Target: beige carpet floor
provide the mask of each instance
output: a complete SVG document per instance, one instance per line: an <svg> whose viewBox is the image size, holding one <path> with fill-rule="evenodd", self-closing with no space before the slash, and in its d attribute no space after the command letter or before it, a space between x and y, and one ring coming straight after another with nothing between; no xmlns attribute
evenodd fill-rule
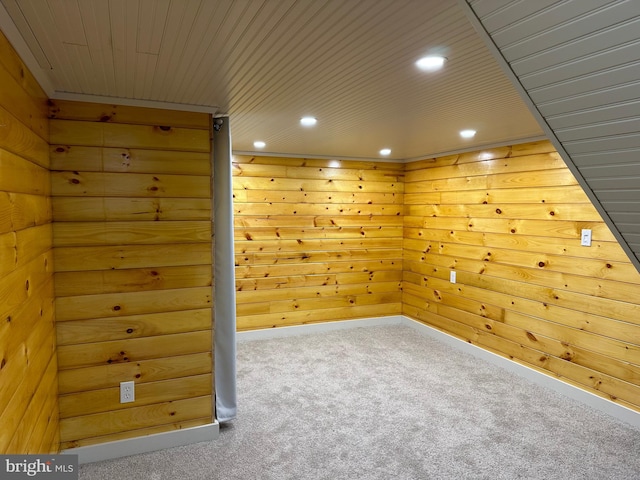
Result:
<svg viewBox="0 0 640 480"><path fill-rule="evenodd" d="M484 479L581 479L631 480L640 478L640 430L423 335L406 326L379 326L238 344L238 376L239 418L222 428L219 440L81 466L80 478L85 480L162 479Z"/></svg>

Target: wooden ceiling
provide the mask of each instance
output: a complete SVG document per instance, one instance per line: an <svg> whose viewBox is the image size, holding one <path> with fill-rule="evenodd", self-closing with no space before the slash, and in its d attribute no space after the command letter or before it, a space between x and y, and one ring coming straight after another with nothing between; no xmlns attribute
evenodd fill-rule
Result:
<svg viewBox="0 0 640 480"><path fill-rule="evenodd" d="M211 112L230 116L234 152L252 152L255 139L266 142L265 152L290 155L354 158L380 158L379 149L390 148L392 160L413 159L542 137L544 133L467 18L457 0L0 0L0 26L51 97L121 104L134 104ZM441 54L449 59L442 70L428 73L418 70L413 63L425 54ZM317 127L307 129L298 124L304 114L318 117ZM473 140L460 139L459 130L471 128L478 132Z"/></svg>

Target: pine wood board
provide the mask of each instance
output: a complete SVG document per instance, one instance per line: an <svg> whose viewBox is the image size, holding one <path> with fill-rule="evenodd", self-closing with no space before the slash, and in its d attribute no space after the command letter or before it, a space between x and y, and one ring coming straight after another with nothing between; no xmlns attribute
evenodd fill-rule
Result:
<svg viewBox="0 0 640 480"><path fill-rule="evenodd" d="M450 256L441 254L426 254L427 249L415 250L413 245L407 245L404 252L404 259L410 262L427 261L431 265L436 265L447 269L454 268L459 272L470 272L518 282L525 282L550 288L574 292L592 296L627 302L636 297L640 286L639 282L631 283L626 281L622 282L618 281L547 270L534 264L528 267L509 264L502 264L491 261L472 259L457 256L454 258ZM442 271L438 276L435 271L432 275L448 280L448 272ZM438 247L432 247L433 252L440 251ZM582 261L579 257L573 259L576 263Z"/></svg>
<svg viewBox="0 0 640 480"><path fill-rule="evenodd" d="M17 244L18 241L16 232L10 231L6 233L0 234L0 277L4 276L13 271L18 267L19 263Z"/></svg>
<svg viewBox="0 0 640 480"><path fill-rule="evenodd" d="M418 171L434 167L438 165L442 166L445 165L455 165L461 162L461 154L454 154L437 157L426 158L416 161L405 163L405 175L407 176L411 175L414 171ZM490 158L504 158L508 156L508 147L505 147L497 149L493 149ZM477 159L473 159L469 156L467 157L467 162L478 161Z"/></svg>
<svg viewBox="0 0 640 480"><path fill-rule="evenodd" d="M58 245L54 250L55 272L103 270L114 270L138 268L195 265L212 265L212 250L210 242L203 243L178 243L133 245L79 246L63 247Z"/></svg>
<svg viewBox="0 0 640 480"><path fill-rule="evenodd" d="M212 212L210 199L180 198L132 198L98 197L94 198L82 197L53 197L52 202L53 215L56 222L88 221L132 221L203 220L211 221Z"/></svg>
<svg viewBox="0 0 640 480"><path fill-rule="evenodd" d="M0 235L8 233L17 233L26 229L46 224L52 221L52 208L50 198L42 196L17 193L12 193L0 192Z"/></svg>
<svg viewBox="0 0 640 480"><path fill-rule="evenodd" d="M353 192L378 193L394 193L399 194L404 193L404 182L368 182L362 181L301 179L279 178L245 177L233 177L233 190L240 190L246 189L251 190L268 190L285 191L290 190L304 192Z"/></svg>
<svg viewBox="0 0 640 480"><path fill-rule="evenodd" d="M52 273L52 260L53 256L52 251L49 250L8 274L0 279L0 298L4 299L0 307L0 318L6 318L14 314L21 304L31 298L35 292L36 292L51 279Z"/></svg>
<svg viewBox="0 0 640 480"><path fill-rule="evenodd" d="M13 379L2 378L2 385L12 385L11 389L5 388L0 390L0 423L4 426L0 431L0 451L5 451L12 439L18 426L37 390L38 385L43 382L46 374L51 375L55 374L55 370L47 369L55 355L53 340L42 344L30 356L29 371L22 371L20 375ZM47 339L54 340L52 333Z"/></svg>
<svg viewBox="0 0 640 480"><path fill-rule="evenodd" d="M60 434L62 443L80 439L139 429L164 424L171 424L177 422L210 416L212 411L212 395L204 396L118 410L77 417L63 418L60 422Z"/></svg>
<svg viewBox="0 0 640 480"><path fill-rule="evenodd" d="M238 316L274 313L279 313L300 312L338 308L343 308L348 309L358 306L373 305L375 304L380 305L401 302L401 292L399 288L394 288L393 291L380 293L367 293L359 295L343 295L337 294L329 297L313 298L291 298L284 300L275 300L263 302L244 303L238 304L236 310Z"/></svg>
<svg viewBox="0 0 640 480"><path fill-rule="evenodd" d="M275 228L267 227L244 228L236 227L234 231L235 240L257 241L282 239L289 240L326 239L371 238L385 238L396 239L402 237L403 227L395 226L365 227L336 227L324 227L301 228L289 227L279 227Z"/></svg>
<svg viewBox="0 0 640 480"><path fill-rule="evenodd" d="M195 397L212 395L213 374L198 375L154 382L135 384L135 406L144 406ZM61 418L68 418L131 408L131 404L120 403L119 385L109 388L63 395L59 397L60 411Z"/></svg>
<svg viewBox="0 0 640 480"><path fill-rule="evenodd" d="M11 152L3 148L0 148L0 171L3 173L0 176L0 191L15 193L20 193L36 195L49 195L51 190L50 181L50 174L46 167L37 164L21 156Z"/></svg>
<svg viewBox="0 0 640 480"><path fill-rule="evenodd" d="M38 291L34 292L37 296L28 299L11 311L9 315L5 316L0 329L0 380L6 385L19 382L24 372L29 370L33 355L37 352L41 345L46 343L50 340L53 346L53 338L46 338L53 335L54 316L52 307L53 301L53 282L49 281ZM5 395L12 395L10 390L5 392ZM46 310L42 307L48 307Z"/></svg>
<svg viewBox="0 0 640 480"><path fill-rule="evenodd" d="M591 222L556 220L501 219L487 218L456 218L422 217L404 216L404 227L443 230L462 230L475 231L483 233L513 234L557 238L571 238L579 242L582 229L591 229L593 241L615 241L615 238L607 226L601 222Z"/></svg>
<svg viewBox="0 0 640 480"><path fill-rule="evenodd" d="M398 248L379 248L375 249L361 249L318 251L284 252L250 253L238 253L235 257L235 262L236 266L247 265L271 265L287 263L291 264L302 263L313 263L362 260L385 260L392 259L397 260L402 258L402 250Z"/></svg>
<svg viewBox="0 0 640 480"><path fill-rule="evenodd" d="M505 313L505 305L497 302L490 298L484 301L475 297L469 297L463 294L464 290L460 287L456 290L450 290L438 289L433 286L431 278L420 284L413 284L405 281L403 285L403 293L415 296L421 300L423 308L427 309L433 303L452 306L457 309L496 321L503 321Z"/></svg>
<svg viewBox="0 0 640 480"><path fill-rule="evenodd" d="M56 322L87 319L124 316L175 311L186 311L210 307L212 303L212 287L194 287L178 289L89 295L62 297L56 297Z"/></svg>
<svg viewBox="0 0 640 480"><path fill-rule="evenodd" d="M36 388L34 393L28 404L11 440L6 449L0 447L0 451L12 452L24 454L34 454L41 453L40 444L48 425L52 419L51 416L57 412L57 372L55 355L52 355L49 364Z"/></svg>
<svg viewBox="0 0 640 480"><path fill-rule="evenodd" d="M404 190L404 194L412 194L427 191L449 192L453 191L480 190L510 188L556 187L560 185L567 186L577 185L577 181L568 169L555 169L550 171L519 172L499 174L491 174L466 177L456 177L443 179L414 182L406 182Z"/></svg>
<svg viewBox="0 0 640 480"><path fill-rule="evenodd" d="M246 278L272 276L305 275L314 275L332 273L367 272L372 272L386 270L402 270L402 258L394 260L377 260L353 261L333 262L329 263L270 265L266 266L254 265L239 266L235 268L236 278Z"/></svg>
<svg viewBox="0 0 640 480"><path fill-rule="evenodd" d="M29 127L23 124L4 108L0 105L0 125L4 125L0 130L0 148L8 151L46 169L49 169L49 146L46 140L45 140L32 131Z"/></svg>
<svg viewBox="0 0 640 480"><path fill-rule="evenodd" d="M522 203L518 204L492 204L480 205L459 203L455 205L410 205L405 207L404 215L422 217L483 218L519 219L524 220L558 220L573 221L602 222L602 218L591 204L557 204L547 203L543 205Z"/></svg>
<svg viewBox="0 0 640 480"><path fill-rule="evenodd" d="M59 372L59 391L61 395L72 393L111 388L123 381L134 381L138 384L211 373L213 364L211 352L200 353L167 358L163 358L132 362L64 370Z"/></svg>
<svg viewBox="0 0 640 480"><path fill-rule="evenodd" d="M357 272L330 274L306 275L291 275L276 277L271 276L267 277L240 279L236 279L236 291L266 290L271 291L278 289L298 288L312 286L342 285L359 284L372 285L377 283L394 282L398 282L402 280L402 270L388 270L386 271L364 272Z"/></svg>
<svg viewBox="0 0 640 480"><path fill-rule="evenodd" d="M401 216L403 213L403 207L399 205L389 204L380 205L356 204L350 204L328 203L324 204L312 203L283 203L276 205L272 203L260 202L244 203L234 202L233 209L235 217L242 216L260 216L267 215L277 217L284 217L296 215L303 216L313 215L318 216L333 216L337 215L341 216L368 215L379 216L383 215L390 216Z"/></svg>
<svg viewBox="0 0 640 480"><path fill-rule="evenodd" d="M516 205L521 203L542 204L591 204L580 185L569 186L537 188L510 188L488 190L488 189L440 192L404 193L404 205L434 205L483 204L511 204Z"/></svg>
<svg viewBox="0 0 640 480"><path fill-rule="evenodd" d="M122 124L51 119L50 124L50 144L127 148L152 149L205 152L210 152L209 132L205 130L167 126Z"/></svg>
<svg viewBox="0 0 640 480"><path fill-rule="evenodd" d="M192 112L151 108L134 107L123 105L112 105L97 103L57 100L49 100L48 116L52 119L79 120L88 122L117 123L140 125L149 125L150 119L156 125L191 128L209 131L209 114L205 113Z"/></svg>
<svg viewBox="0 0 640 480"><path fill-rule="evenodd" d="M261 156L239 155L233 155L233 163L244 166L251 165L281 165L289 167L298 167L319 168L369 170L387 170L400 173L404 172L404 166L402 163L371 161L348 160L334 159L300 158Z"/></svg>
<svg viewBox="0 0 640 480"><path fill-rule="evenodd" d="M179 333L146 337L71 345L62 345L57 347L58 364L60 370L118 363L136 362L156 358L163 358L212 351L212 335L211 330L202 330L200 331Z"/></svg>
<svg viewBox="0 0 640 480"><path fill-rule="evenodd" d="M77 295L87 295L107 293L118 293L208 286L212 286L212 265L199 265L198 266L154 267L138 269L116 270L107 270L76 272L59 272L55 273L56 291L56 296L61 297Z"/></svg>
<svg viewBox="0 0 640 480"><path fill-rule="evenodd" d="M261 202L279 204L283 203L332 204L347 205L351 204L368 205L402 205L404 194L400 193L392 193L370 192L365 193L357 192L336 192L294 191L290 190L286 191L256 190L234 189L233 193L234 205L239 205L243 203L256 203Z"/></svg>
<svg viewBox="0 0 640 480"><path fill-rule="evenodd" d="M102 342L180 333L202 330L210 330L212 326L212 308L185 311L135 315L113 318L112 317L62 322L57 325L57 346L82 344L93 342Z"/></svg>
<svg viewBox="0 0 640 480"><path fill-rule="evenodd" d="M48 453L57 454L59 451L59 438L55 440L46 440L47 433L53 424L57 430L59 423L59 416L57 404L57 389L49 393L51 394L47 397L47 402L41 411L37 415L37 423L31 431L29 443L27 449L31 454Z"/></svg>
<svg viewBox="0 0 640 480"><path fill-rule="evenodd" d="M441 230L418 228L412 228L405 225L404 234L404 246L414 245L408 249L423 250L422 246L416 246L421 242L446 242L454 244L481 245L555 255L563 255L580 258L585 255L585 247L581 246L577 238L539 237L541 236L477 232L454 230ZM589 251L589 258L609 260L620 262L628 262L628 258L617 242L603 241L593 241Z"/></svg>
<svg viewBox="0 0 640 480"><path fill-rule="evenodd" d="M582 204L592 205L581 186L575 185L554 187L549 186L542 189L533 187L509 188L485 190L469 190L458 192L440 192L440 204L445 205L449 204L453 205L462 203L473 204L516 204L525 203L548 204L563 204L567 205ZM405 203L411 203L413 197L408 194L405 197Z"/></svg>
<svg viewBox="0 0 640 480"><path fill-rule="evenodd" d="M302 325L312 323L337 321L340 320L396 315L401 313L401 303L354 306L347 308L342 307L298 312L291 312L281 313L239 316L237 320L238 331L265 328L272 328L280 326Z"/></svg>
<svg viewBox="0 0 640 480"><path fill-rule="evenodd" d="M371 282L340 285L335 285L297 286L293 288L288 288L284 287L275 289L263 290L237 290L236 294L237 304L242 305L252 303L282 301L312 298L319 298L360 295L377 294L401 291L401 281L391 282Z"/></svg>
<svg viewBox="0 0 640 480"><path fill-rule="evenodd" d="M473 162L482 162L488 160L520 157L530 155L538 155L546 153L552 153L556 151L550 141L545 140L527 143L479 150L457 154L439 157L435 157L405 164L405 171L409 172L431 167L437 164L442 165L448 165L461 164Z"/></svg>
<svg viewBox="0 0 640 480"><path fill-rule="evenodd" d="M42 99L45 103L48 99L46 94L30 71L26 66L6 37L0 31L0 63L15 80L20 86L24 90L34 99Z"/></svg>
<svg viewBox="0 0 640 480"><path fill-rule="evenodd" d="M56 222L53 226L54 247L59 247L78 246L76 247L95 246L134 245L180 244L185 243L209 243L211 239L211 223L207 221L116 221L112 222Z"/></svg>
<svg viewBox="0 0 640 480"><path fill-rule="evenodd" d="M244 240L239 240L235 242L235 253L238 255L256 253L272 253L272 254L289 252L294 254L302 252L315 251L325 252L332 249L337 248L347 250L374 249L395 249L401 252L403 241L399 236L398 238L359 238L335 240L331 239L279 240L263 240L259 242Z"/></svg>
<svg viewBox="0 0 640 480"><path fill-rule="evenodd" d="M232 165L232 175L235 177L265 177L271 179L275 178L329 180L341 180L375 182L396 182L401 181L404 177L404 173L397 170L369 169L363 168L356 169L324 167L314 167L292 166L275 163L261 164L241 164L234 161Z"/></svg>
<svg viewBox="0 0 640 480"><path fill-rule="evenodd" d="M54 410L50 413L50 417L45 431L41 439L40 445L37 450L37 452L43 452L51 454L57 454L61 451L59 433L59 415L57 397L54 406Z"/></svg>
<svg viewBox="0 0 640 480"><path fill-rule="evenodd" d="M38 256L43 254L51 249L51 234L52 230L50 222L46 224L20 230L16 232L12 231L4 234L0 234L0 277L7 275L22 266L28 263Z"/></svg>
<svg viewBox="0 0 640 480"><path fill-rule="evenodd" d="M514 154L514 146L503 146L456 154L428 158L411 162L405 163L405 172L413 172L439 166L452 165L463 165L468 163L483 162L490 160L501 159L507 159L514 157L521 156L522 154ZM540 149L540 151L530 150L532 155L536 154L556 152L549 142L549 147Z"/></svg>
<svg viewBox="0 0 640 480"><path fill-rule="evenodd" d="M211 157L209 153L180 151L147 150L141 149L59 145L50 145L51 171L72 171L95 172L165 174L188 175L211 175Z"/></svg>
<svg viewBox="0 0 640 480"><path fill-rule="evenodd" d="M143 437L160 433L170 432L178 430L185 430L191 428L212 424L212 415L197 419L184 421L151 427L133 430L95 437L63 442L59 445L61 450L82 447L135 438Z"/></svg>
<svg viewBox="0 0 640 480"><path fill-rule="evenodd" d="M46 283L39 289L33 292L33 296L5 315L0 323L0 366L4 362L4 367L0 368L0 375L4 376L7 371L8 360L7 356L10 351L22 362L26 359L26 355L33 353L25 351L24 345L30 333L35 331L40 335L42 331L46 331L54 323L54 287L53 280L51 276ZM17 364L15 372L20 370ZM30 342L33 346L33 336Z"/></svg>
<svg viewBox="0 0 640 480"><path fill-rule="evenodd" d="M51 172L52 196L107 197L155 197L198 198L211 199L210 176L154 174L121 173L63 171L63 172Z"/></svg>
<svg viewBox="0 0 640 480"><path fill-rule="evenodd" d="M6 69L4 65L0 64L0 104L17 119L41 138L46 141L48 141L47 105L45 96L37 97L33 97L30 92L24 89L20 80L16 78Z"/></svg>
<svg viewBox="0 0 640 480"><path fill-rule="evenodd" d="M413 182L431 181L461 177L470 177L480 175L494 175L510 173L533 172L560 169L566 169L566 164L557 152L538 154L524 157L514 158L488 159L483 161L467 163L458 163L454 165L441 165L437 161L428 168L413 171L405 175L405 181L407 185Z"/></svg>
<svg viewBox="0 0 640 480"><path fill-rule="evenodd" d="M535 269L601 279L630 283L640 285L640 275L629 262L616 262L600 259L592 259L588 257L573 257L566 255L556 255L528 252L515 249L505 249L487 246L473 246L457 244L432 242L423 245L419 253L426 255L442 255L451 261L455 259L464 259L479 260L486 264L493 263L518 267ZM415 251L409 248L405 251L405 258L417 258Z"/></svg>
<svg viewBox="0 0 640 480"><path fill-rule="evenodd" d="M524 328L536 335L550 336L568 344L574 345L589 351L594 352L627 364L640 365L638 346L623 340L618 340L608 335L595 334L589 331L581 329L579 325L585 322L584 318L569 319L545 318L533 317L527 314L509 310L505 316L505 323L522 329ZM591 316L590 322L599 321L595 316ZM624 340L636 339L635 336Z"/></svg>
<svg viewBox="0 0 640 480"><path fill-rule="evenodd" d="M392 215L347 215L339 214L335 216L316 216L310 215L306 216L296 215L286 216L282 215L274 216L269 215L261 216L252 216L244 215L234 217L234 226L248 228L268 228L309 227L313 228L318 227L367 227L371 226L386 227L401 227L403 224L403 217Z"/></svg>
<svg viewBox="0 0 640 480"><path fill-rule="evenodd" d="M555 149L552 143L548 140L540 140L538 141L525 143L513 145L511 147L511 156L515 157L520 156L540 154L541 153L554 152Z"/></svg>

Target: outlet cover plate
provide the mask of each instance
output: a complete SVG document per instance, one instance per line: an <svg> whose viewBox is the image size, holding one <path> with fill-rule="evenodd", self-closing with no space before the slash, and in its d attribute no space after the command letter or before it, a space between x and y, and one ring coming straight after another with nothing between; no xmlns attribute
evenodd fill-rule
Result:
<svg viewBox="0 0 640 480"><path fill-rule="evenodd" d="M133 381L120 382L120 403L130 403L135 401L135 382Z"/></svg>

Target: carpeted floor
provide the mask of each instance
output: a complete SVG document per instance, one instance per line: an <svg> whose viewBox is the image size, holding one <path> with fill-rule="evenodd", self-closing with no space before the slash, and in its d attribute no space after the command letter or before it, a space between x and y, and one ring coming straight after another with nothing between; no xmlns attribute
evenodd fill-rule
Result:
<svg viewBox="0 0 640 480"><path fill-rule="evenodd" d="M238 344L238 372L239 418L222 428L219 440L210 442L81 466L80 478L85 480L114 479L225 479L510 479L584 479L628 480L640 478L640 430L441 343L404 326L379 326Z"/></svg>

